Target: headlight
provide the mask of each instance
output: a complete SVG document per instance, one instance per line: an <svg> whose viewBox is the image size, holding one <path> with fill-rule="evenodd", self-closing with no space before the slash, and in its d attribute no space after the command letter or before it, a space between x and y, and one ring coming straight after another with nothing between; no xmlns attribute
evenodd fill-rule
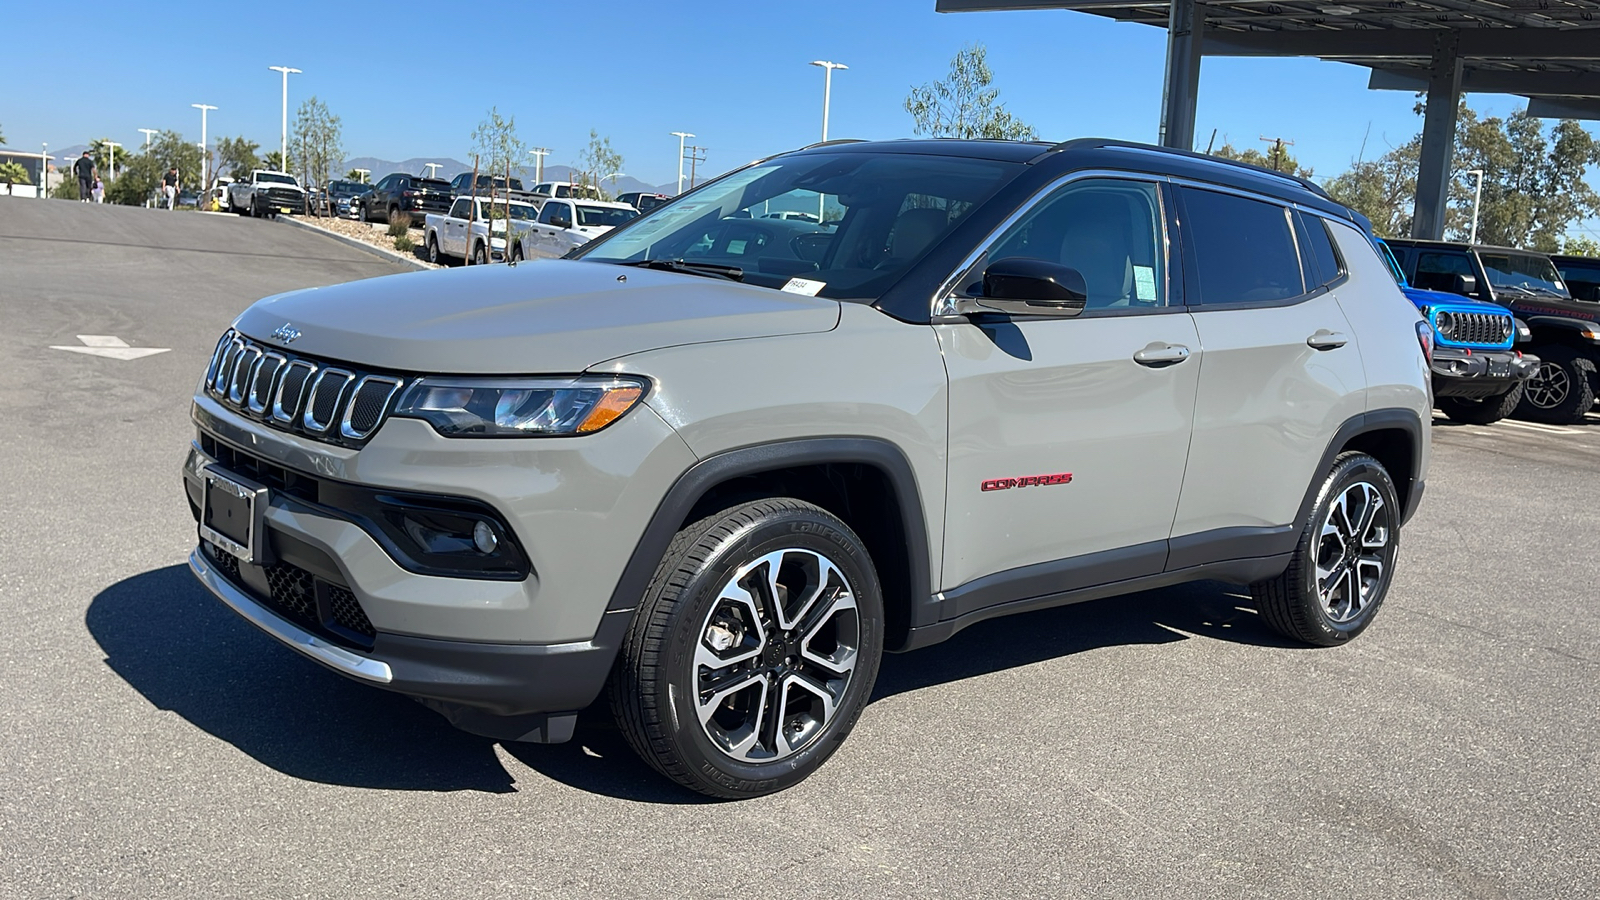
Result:
<svg viewBox="0 0 1600 900"><path fill-rule="evenodd" d="M444 437L519 437L588 434L598 431L627 412L645 395L647 385L644 381L609 376L566 378L480 378L442 376L422 378L404 393L392 415L426 420Z"/></svg>
<svg viewBox="0 0 1600 900"><path fill-rule="evenodd" d="M1441 336L1450 337L1453 333L1455 324L1453 317L1449 312L1442 311L1437 314L1435 321L1435 327Z"/></svg>

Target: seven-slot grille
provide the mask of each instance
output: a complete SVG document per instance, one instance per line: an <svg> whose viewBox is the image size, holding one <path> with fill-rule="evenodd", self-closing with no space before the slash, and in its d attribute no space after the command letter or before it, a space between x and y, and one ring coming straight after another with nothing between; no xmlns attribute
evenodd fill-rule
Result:
<svg viewBox="0 0 1600 900"><path fill-rule="evenodd" d="M406 381L400 376L368 372L307 357L296 356L258 344L230 329L217 344L207 375L205 389L212 397L267 425L321 441L348 446L360 446L380 427Z"/></svg>
<svg viewBox="0 0 1600 900"><path fill-rule="evenodd" d="M1467 313L1446 310L1454 323L1453 333L1446 337L1449 341L1460 344L1502 345L1511 336L1513 329L1512 316L1493 313Z"/></svg>

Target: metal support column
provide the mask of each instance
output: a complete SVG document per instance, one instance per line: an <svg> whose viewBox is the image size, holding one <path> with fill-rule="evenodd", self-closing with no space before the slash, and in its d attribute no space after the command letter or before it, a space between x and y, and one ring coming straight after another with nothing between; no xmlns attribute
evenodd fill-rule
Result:
<svg viewBox="0 0 1600 900"><path fill-rule="evenodd" d="M1186 150L1193 149L1205 13L1203 4L1197 0L1172 0L1169 17L1167 53L1161 126L1159 140L1161 146Z"/></svg>
<svg viewBox="0 0 1600 900"><path fill-rule="evenodd" d="M1449 194L1450 170L1454 148L1457 112L1460 100L1463 68L1459 52L1460 35L1455 31L1447 31L1435 37L1429 76L1424 127L1411 233L1413 238L1438 240L1443 237L1446 221L1446 206Z"/></svg>

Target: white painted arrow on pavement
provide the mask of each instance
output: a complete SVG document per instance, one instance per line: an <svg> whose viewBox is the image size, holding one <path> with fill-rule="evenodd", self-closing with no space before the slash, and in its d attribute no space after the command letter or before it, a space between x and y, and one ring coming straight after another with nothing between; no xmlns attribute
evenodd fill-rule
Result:
<svg viewBox="0 0 1600 900"><path fill-rule="evenodd" d="M105 335L76 335L84 346L69 346L51 345L50 349L60 350L122 360L131 360L168 352L171 348L134 348L118 337Z"/></svg>

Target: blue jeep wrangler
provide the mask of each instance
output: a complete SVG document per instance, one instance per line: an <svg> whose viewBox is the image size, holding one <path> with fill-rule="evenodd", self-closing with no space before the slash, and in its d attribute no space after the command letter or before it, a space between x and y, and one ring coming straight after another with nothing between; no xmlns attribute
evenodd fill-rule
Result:
<svg viewBox="0 0 1600 900"><path fill-rule="evenodd" d="M1411 287L1388 245L1381 239L1373 239L1401 290L1433 327L1434 345L1431 367L1435 406L1453 420L1464 423L1486 425L1507 417L1522 400L1525 382L1539 368L1539 358L1514 350L1519 325L1506 307L1461 296L1473 292L1473 275L1460 275L1459 294Z"/></svg>

